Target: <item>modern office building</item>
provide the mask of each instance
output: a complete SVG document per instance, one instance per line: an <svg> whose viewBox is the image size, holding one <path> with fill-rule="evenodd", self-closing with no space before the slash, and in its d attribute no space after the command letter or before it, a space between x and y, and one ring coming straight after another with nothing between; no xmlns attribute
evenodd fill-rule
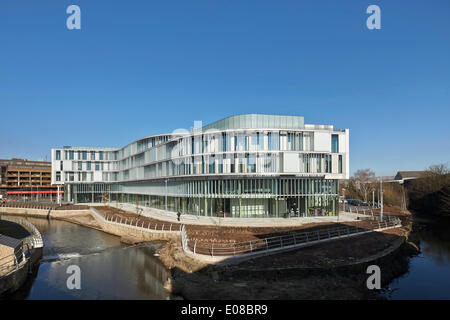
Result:
<svg viewBox="0 0 450 320"><path fill-rule="evenodd" d="M300 215L335 215L338 209L338 180L349 178L349 129L340 130L328 125L307 125L302 116L290 116L251 114L243 114L229 117L202 127L198 120L190 130L177 130L170 134L162 134L142 138L122 148L82 147L67 146L59 149L52 149L52 183L64 185L65 200L76 203L98 202L129 203L193 215L237 217L284 217L289 212Z"/></svg>

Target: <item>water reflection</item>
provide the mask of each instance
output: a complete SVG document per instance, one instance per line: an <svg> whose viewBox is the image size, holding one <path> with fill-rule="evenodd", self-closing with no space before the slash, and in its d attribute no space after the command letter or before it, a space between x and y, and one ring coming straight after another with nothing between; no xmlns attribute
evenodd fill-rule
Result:
<svg viewBox="0 0 450 320"><path fill-rule="evenodd" d="M385 296L390 299L450 299L450 232L450 219L438 218L432 220L416 219L414 222L413 232L410 237L418 239L421 251L419 255L412 257L409 262L409 269L407 273L391 282Z"/></svg>
<svg viewBox="0 0 450 320"><path fill-rule="evenodd" d="M36 218L28 218L28 220L36 226L42 234L45 246L41 263L35 279L33 279L11 298L44 299L168 299L169 295L163 286L169 274L158 259L153 256L158 244L143 244L135 246L127 246L120 243L119 238L99 231L62 221ZM69 276L66 272L69 265L78 265L81 270L81 290L68 290L66 283Z"/></svg>

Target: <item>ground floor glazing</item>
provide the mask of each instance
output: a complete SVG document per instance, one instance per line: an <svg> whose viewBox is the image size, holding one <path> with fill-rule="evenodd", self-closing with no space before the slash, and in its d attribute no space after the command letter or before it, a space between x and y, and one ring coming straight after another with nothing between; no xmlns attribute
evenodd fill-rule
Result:
<svg viewBox="0 0 450 320"><path fill-rule="evenodd" d="M337 215L338 211L338 180L312 179L242 179L234 181L222 180L217 181L213 180L190 182L173 182L161 181L159 186L154 183L129 184L115 185L110 184L70 185L65 186L65 200L76 203L126 203L133 204L138 206L202 216L223 217L258 218L264 217L323 216ZM175 195L174 190L185 190L183 189L196 191L196 193ZM227 185L238 186L233 190L226 192ZM168 190L167 195L163 192L151 193L156 187L158 191ZM202 194L211 187L212 193ZM185 183L192 185L184 186Z"/></svg>

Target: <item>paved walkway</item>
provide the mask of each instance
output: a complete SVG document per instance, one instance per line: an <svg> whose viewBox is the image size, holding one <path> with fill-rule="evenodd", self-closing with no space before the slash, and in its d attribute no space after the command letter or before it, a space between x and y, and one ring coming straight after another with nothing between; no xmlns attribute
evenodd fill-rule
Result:
<svg viewBox="0 0 450 320"><path fill-rule="evenodd" d="M224 218L199 216L184 214L181 215L181 223L190 224L219 226L235 226L264 227L287 226L297 226L311 223L336 222L356 221L358 216L365 216L361 214L352 214L344 212L341 212L339 216L314 217L278 218ZM142 207L140 205L139 210L141 215L151 218L170 222L174 223L178 222L176 213L152 208ZM110 206L127 211L137 213L136 206L132 204L118 203L120 204L111 203ZM86 205L97 206L103 206L103 204L99 203L92 204L86 203Z"/></svg>

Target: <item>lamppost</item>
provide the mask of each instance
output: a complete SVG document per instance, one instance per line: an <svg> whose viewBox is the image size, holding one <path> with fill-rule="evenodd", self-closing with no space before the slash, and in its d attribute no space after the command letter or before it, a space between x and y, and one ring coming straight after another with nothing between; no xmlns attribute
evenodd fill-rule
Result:
<svg viewBox="0 0 450 320"><path fill-rule="evenodd" d="M381 222L383 219L383 194L382 183L382 179L380 176L380 199L381 203L380 216Z"/></svg>
<svg viewBox="0 0 450 320"><path fill-rule="evenodd" d="M343 188L342 189L343 194L342 203L343 210L345 213L345 190L347 189ZM337 222L339 222L340 211L338 207L338 215Z"/></svg>
<svg viewBox="0 0 450 320"><path fill-rule="evenodd" d="M372 191L372 207L376 206L375 205L375 202L374 198L375 188L373 188Z"/></svg>
<svg viewBox="0 0 450 320"><path fill-rule="evenodd" d="M166 178L165 180L165 190L166 188L165 197L165 212L167 215L167 191L168 193L167 188L167 184L168 180Z"/></svg>

